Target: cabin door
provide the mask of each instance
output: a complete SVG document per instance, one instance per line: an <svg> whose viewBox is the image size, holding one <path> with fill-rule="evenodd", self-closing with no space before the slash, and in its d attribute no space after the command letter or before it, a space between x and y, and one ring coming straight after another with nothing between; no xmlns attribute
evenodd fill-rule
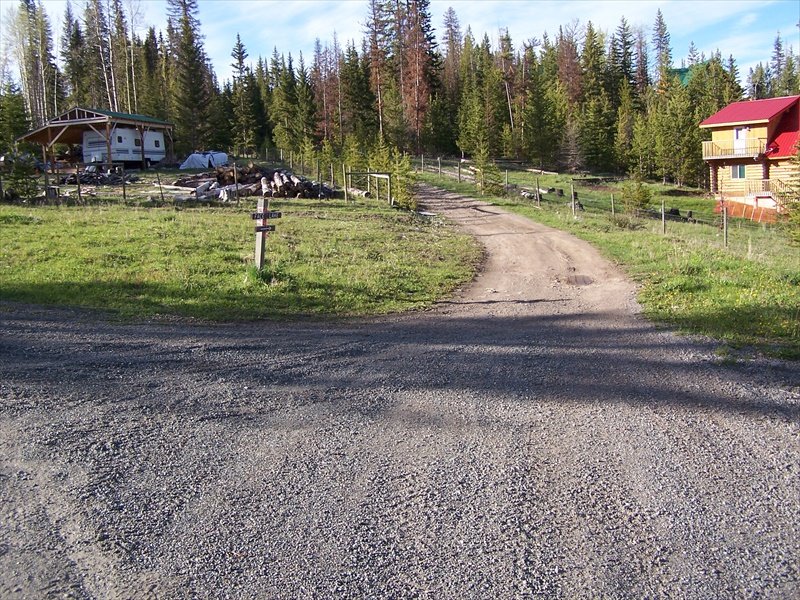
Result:
<svg viewBox="0 0 800 600"><path fill-rule="evenodd" d="M746 136L747 128L734 128L734 153L738 155L739 154L746 154Z"/></svg>

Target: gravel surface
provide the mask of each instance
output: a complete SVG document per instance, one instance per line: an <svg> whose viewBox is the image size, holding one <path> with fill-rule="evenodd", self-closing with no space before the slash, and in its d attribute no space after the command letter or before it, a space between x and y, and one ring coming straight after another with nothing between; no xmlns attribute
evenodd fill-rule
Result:
<svg viewBox="0 0 800 600"><path fill-rule="evenodd" d="M430 311L376 319L330 323L199 325L180 323L117 324L87 312L4 305L0 308L0 598L797 598L800 594L800 379L797 364L762 360L724 362L714 357L714 344L678 337L639 317L632 284L584 242L481 203L423 187L426 205L477 235L486 247L485 270L472 284Z"/></svg>

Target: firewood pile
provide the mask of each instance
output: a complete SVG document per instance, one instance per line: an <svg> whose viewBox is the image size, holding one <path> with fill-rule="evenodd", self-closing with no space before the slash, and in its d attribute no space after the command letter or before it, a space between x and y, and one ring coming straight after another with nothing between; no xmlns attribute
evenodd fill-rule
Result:
<svg viewBox="0 0 800 600"><path fill-rule="evenodd" d="M77 185L78 181L83 185L92 185L96 186L109 185L122 185L123 181L123 177L126 184L135 183L138 179L137 175L126 173L124 174L112 171L110 172L104 172L95 168L90 167L78 174L74 173L68 174L59 179L60 185Z"/></svg>
<svg viewBox="0 0 800 600"><path fill-rule="evenodd" d="M334 196L334 190L322 183L311 181L284 169L271 169L250 164L246 166L233 166L218 167L213 171L181 178L173 182L170 188L176 191L185 191L198 200L214 200L229 201L244 197L261 195L273 197L294 198L330 198Z"/></svg>

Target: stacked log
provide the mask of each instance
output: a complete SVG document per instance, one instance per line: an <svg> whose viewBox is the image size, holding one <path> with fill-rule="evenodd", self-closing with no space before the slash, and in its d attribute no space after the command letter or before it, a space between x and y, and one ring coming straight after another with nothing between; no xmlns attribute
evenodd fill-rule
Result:
<svg viewBox="0 0 800 600"><path fill-rule="evenodd" d="M272 169L250 165L243 167L218 167L213 172L200 174L174 181L173 185L194 189L198 200L219 199L223 201L231 201L239 197L258 195L289 198L333 198L334 190L323 184L303 178L285 169Z"/></svg>

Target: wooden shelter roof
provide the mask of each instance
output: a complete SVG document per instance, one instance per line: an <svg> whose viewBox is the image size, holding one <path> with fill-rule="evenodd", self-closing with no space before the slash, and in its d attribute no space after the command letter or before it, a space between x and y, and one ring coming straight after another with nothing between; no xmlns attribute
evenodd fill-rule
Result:
<svg viewBox="0 0 800 600"><path fill-rule="evenodd" d="M81 144L83 140L83 131L92 130L105 135L104 131L107 125L115 126L119 125L152 130L159 130L172 131L174 125L165 121L142 115L116 112L102 109L90 109L79 107L74 107L68 111L50 120L46 124L19 137L16 141L37 143L46 146L51 146L56 143Z"/></svg>

